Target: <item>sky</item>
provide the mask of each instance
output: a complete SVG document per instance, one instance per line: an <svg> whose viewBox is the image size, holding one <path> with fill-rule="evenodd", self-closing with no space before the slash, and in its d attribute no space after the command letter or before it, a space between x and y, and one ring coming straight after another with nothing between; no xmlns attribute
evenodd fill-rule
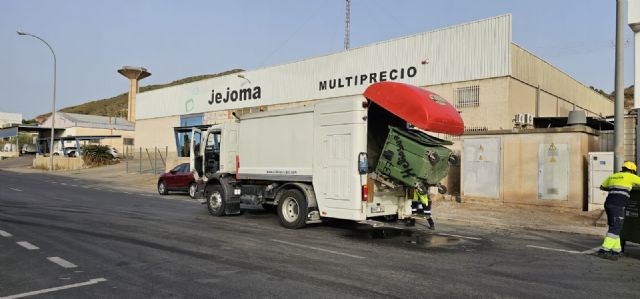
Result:
<svg viewBox="0 0 640 299"><path fill-rule="evenodd" d="M236 68L250 70L341 51L344 45L345 0L174 0L55 0L1 0L0 8L0 112L22 113L25 120L51 111L53 90L53 59L49 49L35 38L16 35L16 29L44 38L54 50L57 58L57 109L117 95L127 91L129 82L116 71L123 66L143 66L153 75L141 81L141 86L166 83L189 76L217 73ZM351 48L504 14L511 13L513 24L512 41L585 84L610 92L614 87L615 1L611 0L393 0L351 0ZM625 15L625 87L633 84L633 32L629 29Z"/></svg>

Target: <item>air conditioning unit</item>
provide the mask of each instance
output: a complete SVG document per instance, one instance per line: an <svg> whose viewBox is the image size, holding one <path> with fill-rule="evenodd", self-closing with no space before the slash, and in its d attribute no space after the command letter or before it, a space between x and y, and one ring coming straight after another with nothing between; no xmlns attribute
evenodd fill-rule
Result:
<svg viewBox="0 0 640 299"><path fill-rule="evenodd" d="M525 124L525 119L523 114L515 114L514 119L515 126L516 125L521 125Z"/></svg>
<svg viewBox="0 0 640 299"><path fill-rule="evenodd" d="M524 123L525 125L529 125L533 126L533 115L528 113L524 114L524 119L525 119Z"/></svg>

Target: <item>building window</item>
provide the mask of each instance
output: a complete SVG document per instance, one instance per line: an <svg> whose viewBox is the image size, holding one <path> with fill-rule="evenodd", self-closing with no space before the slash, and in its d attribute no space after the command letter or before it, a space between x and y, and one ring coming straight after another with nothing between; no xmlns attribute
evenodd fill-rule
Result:
<svg viewBox="0 0 640 299"><path fill-rule="evenodd" d="M475 107L479 107L479 85L475 85L473 86L464 87L455 89L454 93L455 101L455 108Z"/></svg>
<svg viewBox="0 0 640 299"><path fill-rule="evenodd" d="M126 146L133 146L134 144L134 138L123 138L123 144Z"/></svg>

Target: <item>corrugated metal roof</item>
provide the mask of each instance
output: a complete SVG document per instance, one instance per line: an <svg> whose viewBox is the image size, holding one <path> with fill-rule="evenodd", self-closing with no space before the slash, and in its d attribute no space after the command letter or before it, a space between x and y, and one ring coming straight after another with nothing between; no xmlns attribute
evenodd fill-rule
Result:
<svg viewBox="0 0 640 299"><path fill-rule="evenodd" d="M134 130L134 123L130 122L123 118L92 115L88 115L71 113L61 112L57 112L61 117L75 123L79 127L110 128L120 129L127 130Z"/></svg>

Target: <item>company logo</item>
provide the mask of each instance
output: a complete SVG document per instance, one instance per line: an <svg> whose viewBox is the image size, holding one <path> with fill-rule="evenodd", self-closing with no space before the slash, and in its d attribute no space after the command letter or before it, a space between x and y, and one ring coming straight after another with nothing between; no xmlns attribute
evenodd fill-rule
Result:
<svg viewBox="0 0 640 299"><path fill-rule="evenodd" d="M256 86L252 88L247 88L236 90L231 90L228 86L226 89L226 93L218 92L212 89L211 92L211 97L208 102L210 105L241 101L252 100L257 100L261 99L261 86Z"/></svg>
<svg viewBox="0 0 640 299"><path fill-rule="evenodd" d="M379 82L388 81L401 80L407 78L411 78L417 76L417 68L413 66L406 68L394 69L382 71L337 78L321 81L319 81L319 90L322 91L329 89L334 89L354 86L363 85L368 85Z"/></svg>

